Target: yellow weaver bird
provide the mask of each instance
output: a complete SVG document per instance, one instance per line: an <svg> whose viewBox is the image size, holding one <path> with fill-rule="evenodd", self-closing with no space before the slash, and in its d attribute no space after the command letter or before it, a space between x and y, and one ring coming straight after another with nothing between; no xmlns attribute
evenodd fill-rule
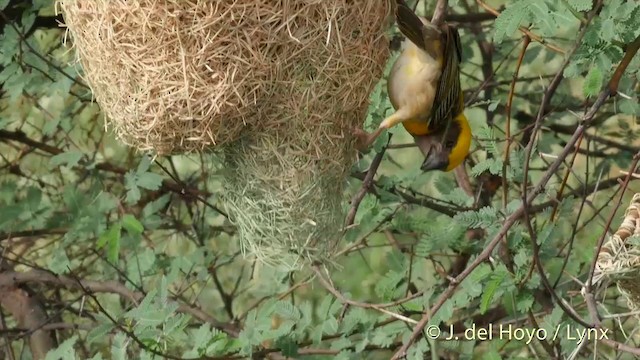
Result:
<svg viewBox="0 0 640 360"><path fill-rule="evenodd" d="M426 157L421 167L423 171L437 170L450 171L463 162L469 152L472 134L468 121L463 112L464 105L460 81L461 44L457 30L445 24L439 29L434 26L426 19L418 16L401 0L397 0L396 20L401 33L406 36L402 52L395 62L388 77L387 87L390 100L396 111L381 122L379 128L371 135L357 128L355 134L359 141L358 147L362 149L368 147L383 131L399 123L412 135Z"/></svg>

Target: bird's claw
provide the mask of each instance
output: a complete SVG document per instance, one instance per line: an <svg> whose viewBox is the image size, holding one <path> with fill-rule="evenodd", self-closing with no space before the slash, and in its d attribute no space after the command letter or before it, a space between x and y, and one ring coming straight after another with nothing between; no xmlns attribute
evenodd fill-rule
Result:
<svg viewBox="0 0 640 360"><path fill-rule="evenodd" d="M358 127L354 127L352 131L352 135L356 138L355 148L360 152L364 152L366 150L370 143L370 138L371 134L370 134L364 130Z"/></svg>

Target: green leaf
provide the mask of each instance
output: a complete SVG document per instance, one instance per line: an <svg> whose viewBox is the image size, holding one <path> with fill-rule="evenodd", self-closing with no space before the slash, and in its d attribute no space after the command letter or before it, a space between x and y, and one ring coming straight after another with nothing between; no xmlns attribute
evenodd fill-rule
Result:
<svg viewBox="0 0 640 360"><path fill-rule="evenodd" d="M405 278L405 272L388 271L383 278L378 281L375 285L375 291L378 296L386 300L391 300L403 290L398 286Z"/></svg>
<svg viewBox="0 0 640 360"><path fill-rule="evenodd" d="M530 5L529 1L520 1L510 4L496 19L494 25L494 42L499 44L506 38L516 32L522 23L530 14Z"/></svg>
<svg viewBox="0 0 640 360"><path fill-rule="evenodd" d="M386 261L390 269L394 271L401 272L405 271L407 267L407 258L403 255L401 251L393 248L386 254Z"/></svg>
<svg viewBox="0 0 640 360"><path fill-rule="evenodd" d="M344 337L340 337L340 338L333 341L330 348L333 350L341 350L349 347L352 345L352 341L348 338Z"/></svg>
<svg viewBox="0 0 640 360"><path fill-rule="evenodd" d="M122 220L121 220L123 228L132 234L142 234L144 230L144 226L138 221L134 215L130 214L125 214L122 218Z"/></svg>
<svg viewBox="0 0 640 360"><path fill-rule="evenodd" d="M125 176L125 188L128 190L126 196L126 202L129 204L134 204L140 199L141 195L140 191L137 185L137 181L136 174L132 172L128 172Z"/></svg>
<svg viewBox="0 0 640 360"><path fill-rule="evenodd" d="M106 245L107 249L107 257L110 262L115 263L117 262L119 256L121 235L121 230L122 226L121 223L115 223L105 232L98 238L97 246L98 250Z"/></svg>
<svg viewBox="0 0 640 360"><path fill-rule="evenodd" d="M393 329L387 326L382 327L378 328L374 331L373 339L372 337L371 341L373 344L385 348L389 347L393 342L397 334Z"/></svg>
<svg viewBox="0 0 640 360"><path fill-rule="evenodd" d="M62 246L58 246L54 251L48 267L50 271L51 271L58 275L66 273L69 271L70 261L66 253L66 248Z"/></svg>
<svg viewBox="0 0 640 360"><path fill-rule="evenodd" d="M496 349L493 348L483 354L482 359L485 360L502 360L502 358L500 354Z"/></svg>
<svg viewBox="0 0 640 360"><path fill-rule="evenodd" d="M119 332L114 336L111 347L111 352L112 360L127 360L127 349L129 342L126 335L121 332Z"/></svg>
<svg viewBox="0 0 640 360"><path fill-rule="evenodd" d="M144 156L135 172L134 171L130 171L125 174L125 188L128 189L126 199L127 203L132 204L136 203L141 197L140 188L151 190L157 190L162 184L162 176L147 171L150 166L150 160L148 156Z"/></svg>
<svg viewBox="0 0 640 360"><path fill-rule="evenodd" d="M99 237L96 245L98 249L102 248L107 244L113 241L119 241L120 237L121 225L120 223L115 223L106 231Z"/></svg>
<svg viewBox="0 0 640 360"><path fill-rule="evenodd" d="M638 98L628 99L622 98L618 100L618 103L620 111L626 114L636 116L640 116L640 103Z"/></svg>
<svg viewBox="0 0 640 360"><path fill-rule="evenodd" d="M491 112L495 111L499 104L500 104L500 100L492 100L489 105L487 109L487 110Z"/></svg>
<svg viewBox="0 0 640 360"><path fill-rule="evenodd" d="M432 324L436 324L440 322L445 322L449 321L452 317L454 312L454 303L453 299L447 299L441 307L439 311L435 314L433 316L430 322Z"/></svg>
<svg viewBox="0 0 640 360"><path fill-rule="evenodd" d="M568 4L575 10L580 12L587 11L591 10L593 4L593 0L568 0Z"/></svg>
<svg viewBox="0 0 640 360"><path fill-rule="evenodd" d="M545 328L548 334L554 334L557 327L560 323L562 319L564 312L559 306L555 306L551 313L545 316L541 324L540 324L542 328Z"/></svg>
<svg viewBox="0 0 640 360"><path fill-rule="evenodd" d="M4 10L7 7L10 2L10 0L0 0L0 10Z"/></svg>
<svg viewBox="0 0 640 360"><path fill-rule="evenodd" d="M287 301L278 301L275 305L274 309L276 314L287 320L292 320L296 321L300 320L301 316L300 312L291 302Z"/></svg>
<svg viewBox="0 0 640 360"><path fill-rule="evenodd" d="M521 293L517 295L516 308L520 313L525 313L529 311L532 307L534 302L534 298L531 294L527 293Z"/></svg>
<svg viewBox="0 0 640 360"><path fill-rule="evenodd" d="M299 347L297 343L292 339L288 337L280 337L276 342L276 346L280 349L283 356L288 357L294 358L298 357L298 351Z"/></svg>
<svg viewBox="0 0 640 360"><path fill-rule="evenodd" d="M143 218L146 218L157 213L161 210L165 208L170 201L171 197L168 193L159 198L146 204L142 211Z"/></svg>
<svg viewBox="0 0 640 360"><path fill-rule="evenodd" d="M551 235L557 234L556 229L556 222L552 222L554 223L546 224L542 230L538 232L537 241L538 245L545 247L544 246L544 245L549 239L554 237Z"/></svg>
<svg viewBox="0 0 640 360"><path fill-rule="evenodd" d="M69 151L54 156L50 159L49 164L50 168L54 168L64 164L68 165L69 167L73 167L77 165L84 155L84 154L78 151Z"/></svg>
<svg viewBox="0 0 640 360"><path fill-rule="evenodd" d="M498 222L498 210L489 206L487 206L482 208L477 211L467 211L459 213L454 216L454 220L462 224L471 228L487 228L492 225Z"/></svg>
<svg viewBox="0 0 640 360"><path fill-rule="evenodd" d="M136 182L139 187L149 190L155 190L159 189L162 183L163 178L159 175L154 173L147 172L145 173L138 173Z"/></svg>
<svg viewBox="0 0 640 360"><path fill-rule="evenodd" d="M74 346L77 341L78 337L77 335L74 335L66 340L55 349L48 352L44 360L75 360L76 358L75 354Z"/></svg>
<svg viewBox="0 0 640 360"><path fill-rule="evenodd" d="M585 97L589 97L597 95L602 87L604 79L604 76L601 70L597 66L592 66L587 75L583 87L583 93Z"/></svg>
<svg viewBox="0 0 640 360"><path fill-rule="evenodd" d="M490 279L487 283L484 289L481 299L480 309L480 313L483 314L487 311L496 292L501 286L507 276L506 272L501 271L490 275Z"/></svg>
<svg viewBox="0 0 640 360"><path fill-rule="evenodd" d="M105 336L111 332L116 326L110 320L103 316L102 319L102 323L92 328L87 335L87 343L89 344L98 343L104 340Z"/></svg>
<svg viewBox="0 0 640 360"><path fill-rule="evenodd" d="M36 13L32 11L24 11L22 14L21 22L22 26L22 29L25 33L29 31L33 25L35 21L36 17ZM40 69L43 70L45 69Z"/></svg>
<svg viewBox="0 0 640 360"><path fill-rule="evenodd" d="M433 250L434 248L434 244L428 236L421 236L416 246L415 251L416 256L423 258L425 258L429 256Z"/></svg>
<svg viewBox="0 0 640 360"><path fill-rule="evenodd" d="M611 42L616 36L617 32L616 29L616 25L613 19L609 18L610 19L606 19L602 22L602 26L600 32L600 37L603 41L607 42Z"/></svg>
<svg viewBox="0 0 640 360"><path fill-rule="evenodd" d="M145 156L142 156L141 160L136 170L136 174L137 172L138 174L148 172L146 171L150 168L151 162L151 158L147 155L143 155Z"/></svg>

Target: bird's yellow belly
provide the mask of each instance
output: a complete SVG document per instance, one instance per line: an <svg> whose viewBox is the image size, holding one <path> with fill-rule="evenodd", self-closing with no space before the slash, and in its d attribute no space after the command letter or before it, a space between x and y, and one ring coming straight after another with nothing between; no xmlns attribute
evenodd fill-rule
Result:
<svg viewBox="0 0 640 360"><path fill-rule="evenodd" d="M428 125L425 121L421 121L409 120L410 121L406 121L402 122L402 124L405 129L408 133L412 135L417 136L425 135L429 133Z"/></svg>

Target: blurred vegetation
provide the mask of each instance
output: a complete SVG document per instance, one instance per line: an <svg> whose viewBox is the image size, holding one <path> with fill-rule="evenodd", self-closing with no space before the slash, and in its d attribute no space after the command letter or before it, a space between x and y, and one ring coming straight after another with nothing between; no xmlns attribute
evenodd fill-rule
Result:
<svg viewBox="0 0 640 360"><path fill-rule="evenodd" d="M619 224L625 206L640 187L628 174L637 170L640 139L638 91L640 76L640 56L632 59L610 98L606 89L632 43L640 36L640 3L633 0L449 1L447 20L459 26L463 41L463 83L467 111L475 137L464 171L448 173L421 173L422 156L401 127L395 129L389 146L385 135L354 166L344 198L345 210L350 208L376 155L383 157L374 180L359 203L354 223L346 232L333 268L283 272L244 259L232 224L226 217L218 195L223 168L215 154L151 158L122 146L104 126L103 117L63 41L65 34L51 0L5 1L0 1L0 112L0 359L45 359L74 359L177 359L214 358L388 359L405 344L407 359L438 358L448 359L583 358L632 358L640 343L638 312L631 312L615 286L588 285L599 242ZM549 336L543 339L463 339L466 328L485 328L489 325L510 324L519 329L545 329ZM373 94L365 127L374 128L391 109L383 78ZM576 331L595 326L608 329L609 342L573 340L564 329L552 337L560 325ZM435 2L419 1L417 12L430 15ZM440 340L429 339L432 325L442 330ZM459 340L444 341L452 327ZM400 39L395 27L390 37Z"/></svg>

